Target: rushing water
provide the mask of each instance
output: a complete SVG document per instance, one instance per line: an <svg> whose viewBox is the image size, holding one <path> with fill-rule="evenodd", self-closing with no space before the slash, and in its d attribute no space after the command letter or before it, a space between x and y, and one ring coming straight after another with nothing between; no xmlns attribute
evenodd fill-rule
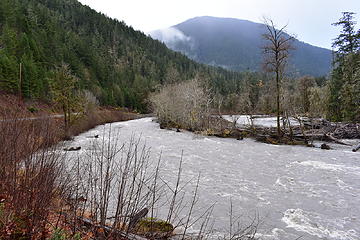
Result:
<svg viewBox="0 0 360 240"><path fill-rule="evenodd" d="M256 125L266 127L276 127L277 125L277 118L275 117L266 116L262 115L255 115L253 119L253 124ZM247 125L251 125L250 115L223 115L223 118L231 122L237 121L236 122L236 124L242 126ZM292 126L296 126L300 124L299 123L296 119L292 118L290 118L290 122ZM280 121L281 126L283 125L283 121Z"/></svg>
<svg viewBox="0 0 360 240"><path fill-rule="evenodd" d="M168 181L175 180L182 150L183 154L184 179L195 178L201 171L201 179L199 192L200 196L198 205L205 207L217 202L213 213L215 221L215 230L222 232L226 229L228 224L229 201L231 197L236 212L243 214L245 218L257 212L264 222L261 226L259 237L263 239L297 239L300 235L302 240L333 239L355 240L360 238L360 153L352 153L350 147L327 151L316 148L308 148L300 146L281 146L259 143L250 139L240 140L201 136L186 132L178 133L174 131L160 129L157 123L149 118L116 123L112 124L112 129L120 129L119 141L126 141L135 134L141 138L151 150L152 159L156 160L162 151L162 177ZM88 137L103 133L104 126L100 126L75 138L71 145L87 148L92 140Z"/></svg>

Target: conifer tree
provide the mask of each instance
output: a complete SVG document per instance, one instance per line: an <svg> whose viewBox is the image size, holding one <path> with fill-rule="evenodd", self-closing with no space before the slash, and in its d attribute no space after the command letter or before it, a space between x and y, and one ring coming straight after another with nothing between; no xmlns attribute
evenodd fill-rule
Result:
<svg viewBox="0 0 360 240"><path fill-rule="evenodd" d="M356 21L353 19L355 13L349 12L343 12L342 18L337 22L332 25L337 26L341 26L342 28L341 32L338 37L334 40L333 45L335 49L335 56L333 64L333 69L331 79L329 83L329 87L330 93L328 103L328 114L332 120L339 121L343 120L354 121L358 119L359 113L358 91L360 82L357 75L355 74L360 65L360 31L355 30Z"/></svg>
<svg viewBox="0 0 360 240"><path fill-rule="evenodd" d="M80 97L77 91L77 84L79 79L71 73L68 65L64 63L53 72L53 76L51 80L51 90L54 102L56 102L62 110L64 117L65 135L68 136L68 132L70 127L73 122L73 115L77 113L82 110L82 102Z"/></svg>

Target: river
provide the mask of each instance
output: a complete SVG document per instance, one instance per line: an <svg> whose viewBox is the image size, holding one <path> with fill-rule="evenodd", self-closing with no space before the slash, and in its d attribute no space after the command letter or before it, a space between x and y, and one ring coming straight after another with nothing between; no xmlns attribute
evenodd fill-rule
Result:
<svg viewBox="0 0 360 240"><path fill-rule="evenodd" d="M309 148L301 146L282 146L259 143L249 139L241 141L196 135L189 132L179 132L161 129L158 124L150 117L136 120L116 123L111 124L113 131L118 129L120 134L118 140L122 142L127 141L134 135L140 137L142 142L151 148L151 159L156 162L161 152L162 157L161 174L166 181L175 181L180 159L183 151L183 177L184 181L195 178L201 172L198 206L206 207L216 202L213 212L214 230L220 233L225 232L228 225L230 198L233 204L234 212L241 214L245 222L257 212L262 220L258 235L260 239L285 240L294 240L301 236L302 240L336 239L351 240L360 239L360 153L351 152L351 148L340 148L336 150L322 150L318 148ZM81 146L82 150L76 154L82 154L93 140L89 136L104 135L104 126L100 126L76 137L73 142L65 143L72 146Z"/></svg>

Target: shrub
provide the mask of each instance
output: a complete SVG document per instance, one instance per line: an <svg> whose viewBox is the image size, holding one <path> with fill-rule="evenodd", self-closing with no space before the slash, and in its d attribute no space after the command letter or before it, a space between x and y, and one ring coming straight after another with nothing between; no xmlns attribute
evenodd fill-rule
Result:
<svg viewBox="0 0 360 240"><path fill-rule="evenodd" d="M5 117L7 120L0 121L0 194L1 209L0 212L0 239L30 239L39 237L45 235L46 221L53 205L54 200L62 190L60 179L62 168L61 160L58 154L51 147L57 140L57 128L53 121L49 119L32 121L28 120L21 115L13 115Z"/></svg>
<svg viewBox="0 0 360 240"><path fill-rule="evenodd" d="M212 100L209 89L203 85L199 78L195 78L186 82L166 86L157 93L152 95L150 99L154 112L157 116L160 123L166 126L188 129L195 130L204 130L208 124L210 114L209 109Z"/></svg>

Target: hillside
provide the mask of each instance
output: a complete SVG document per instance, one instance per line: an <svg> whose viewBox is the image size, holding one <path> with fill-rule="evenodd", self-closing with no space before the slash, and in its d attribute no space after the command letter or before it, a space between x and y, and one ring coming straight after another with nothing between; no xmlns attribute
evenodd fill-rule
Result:
<svg viewBox="0 0 360 240"><path fill-rule="evenodd" d="M182 52L191 58L199 62L238 71L250 70L255 71L261 70L261 63L262 59L261 52L261 48L264 44L262 36L265 30L264 25L244 20L228 18L202 17L196 17L174 26L168 29L157 30L150 33L152 37L163 42L171 49ZM316 47L297 40L294 41L294 49L290 64L290 71L294 74L319 76L329 74L331 63L331 51L327 49Z"/></svg>
<svg viewBox="0 0 360 240"><path fill-rule="evenodd" d="M75 0L0 0L0 90L12 93L21 92L25 98L51 100L52 96L51 89L52 73L60 64L65 63L69 65L72 73L79 79L78 90L88 89L104 105L126 106L141 111L146 111L147 94L166 82L176 82L191 78L198 74L204 74L211 79L222 82L227 79L241 81L241 75L224 71L220 69L210 68L190 60L186 56L170 50L163 44L128 26L124 23L110 18L91 9ZM20 65L21 67L21 82L20 79Z"/></svg>

